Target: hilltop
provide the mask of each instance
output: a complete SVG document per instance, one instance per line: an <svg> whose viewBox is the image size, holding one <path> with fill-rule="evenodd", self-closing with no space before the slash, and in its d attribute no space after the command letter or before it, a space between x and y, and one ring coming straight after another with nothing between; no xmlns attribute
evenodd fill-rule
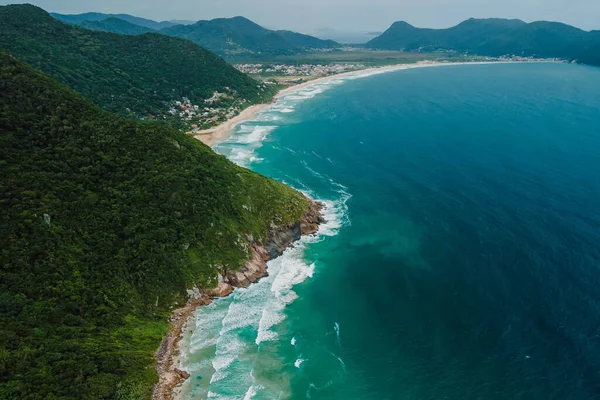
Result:
<svg viewBox="0 0 600 400"><path fill-rule="evenodd" d="M221 99L225 105L236 103L240 106L267 101L273 93L253 79L241 73L216 55L189 41L153 33L131 36L92 31L60 22L38 7L27 5L0 6L0 48L4 48L20 59L54 77L60 82L69 86L103 108L124 115L143 117L161 116L167 113L172 103L187 98L191 103L202 105L204 101L213 97L215 91L222 93Z"/></svg>
<svg viewBox="0 0 600 400"><path fill-rule="evenodd" d="M299 235L300 221L310 208L308 200L296 190L232 164L195 139L164 124L122 118L98 108L56 81L0 50L0 128L2 179L0 239L1 257L0 284L0 340L2 344L0 368L0 399L148 399L157 380L153 356L166 332L172 306L184 304L192 287L209 288L216 286L218 275L236 274L252 254L254 246L264 245L276 233L290 228Z"/></svg>
<svg viewBox="0 0 600 400"><path fill-rule="evenodd" d="M182 25L164 29L160 32L166 35L188 39L218 54L225 56L240 54L291 54L312 49L329 49L339 47L339 43L329 40L319 39L311 36L288 31L276 31L267 29L243 17L235 17L233 18L222 18L205 21L199 21L192 25Z"/></svg>
<svg viewBox="0 0 600 400"><path fill-rule="evenodd" d="M560 58L594 64L600 63L600 56L597 51L600 45L600 37L593 32L588 32L562 23L541 21L528 23L518 20L496 19L470 19L448 29L433 29L417 28L403 21L396 22L383 34L367 43L366 48L392 50L423 51L449 50L477 55L492 56L514 55L530 57Z"/></svg>

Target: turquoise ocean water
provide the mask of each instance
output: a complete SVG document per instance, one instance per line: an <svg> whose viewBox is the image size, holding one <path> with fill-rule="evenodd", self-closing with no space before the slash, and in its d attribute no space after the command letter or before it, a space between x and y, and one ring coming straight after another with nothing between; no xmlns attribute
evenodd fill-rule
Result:
<svg viewBox="0 0 600 400"><path fill-rule="evenodd" d="M600 399L600 69L566 64L506 64L420 68L374 75L336 78L288 95L252 120L240 125L232 137L215 149L241 165L289 184L326 203L327 222L318 236L308 237L269 265L270 275L258 283L199 309L189 324L181 363L192 375L181 390L183 399L486 399Z"/></svg>

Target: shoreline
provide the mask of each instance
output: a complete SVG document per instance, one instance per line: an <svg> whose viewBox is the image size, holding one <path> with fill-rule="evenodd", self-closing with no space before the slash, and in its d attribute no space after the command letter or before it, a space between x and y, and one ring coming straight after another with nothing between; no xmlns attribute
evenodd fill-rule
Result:
<svg viewBox="0 0 600 400"><path fill-rule="evenodd" d="M211 290L195 288L188 291L189 299L184 306L173 311L171 315L170 328L156 354L157 363L155 367L159 377L152 394L152 400L171 400L179 398L178 388L190 377L189 373L180 369L178 358L181 352L180 343L184 336L186 325L198 307L210 304L214 299L230 295L234 289L246 287L268 275L266 263L276 258L303 236L318 232L320 224L325 222L322 216L323 204L309 198L309 206L302 220L294 224L278 228L271 232L265 245L252 244L252 256L238 271L229 271L219 276L219 285ZM282 89L273 98L273 102L249 106L237 116L215 127L195 133L194 137L211 147L217 143L228 138L232 134L235 127L241 123L252 119L260 112L274 103L282 97L319 83L351 76L362 77L382 73L417 68L456 65L472 65L517 63L514 61L494 61L490 62L428 62L413 64L401 64L370 68L317 78L303 83Z"/></svg>
<svg viewBox="0 0 600 400"><path fill-rule="evenodd" d="M184 306L173 311L171 315L169 330L155 355L157 362L155 368L160 379L153 387L152 400L172 400L178 398L177 388L190 377L189 373L180 369L177 360L181 350L180 345L187 323L198 307L208 305L216 298L227 297L237 288L244 288L268 275L267 262L281 256L286 249L292 246L303 236L315 234L325 221L322 214L324 204L307 197L308 205L306 212L300 221L285 226L273 228L265 244L261 245L251 242L251 256L239 270L231 271L226 271L223 275L219 275L218 286L213 289L204 289L194 288L188 291L189 298Z"/></svg>
<svg viewBox="0 0 600 400"><path fill-rule="evenodd" d="M475 61L453 62L431 61L424 61L412 64L400 64L378 67L374 67L315 78L303 83L287 87L275 94L271 102L252 105L245 109L238 115L214 127L193 133L189 132L194 137L210 147L211 147L229 138L232 134L235 127L244 122L251 120L259 113L276 102L282 97L296 92L312 85L336 79L355 76L359 78L366 74L370 76L375 74L391 72L410 69L432 67L466 65L481 65L502 64L529 63L548 62L550 61L535 60L533 61Z"/></svg>

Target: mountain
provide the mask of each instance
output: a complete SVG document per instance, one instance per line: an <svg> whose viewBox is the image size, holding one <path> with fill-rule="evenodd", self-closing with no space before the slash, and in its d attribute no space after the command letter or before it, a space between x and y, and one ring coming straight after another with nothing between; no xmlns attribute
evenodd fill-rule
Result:
<svg viewBox="0 0 600 400"><path fill-rule="evenodd" d="M162 34L188 39L218 54L225 56L240 54L291 54L311 49L325 49L338 47L339 43L329 40L323 40L310 36L288 31L277 31L269 30L243 17L235 17L233 18L222 18L205 21L199 21L192 25L185 26L181 25L161 30Z"/></svg>
<svg viewBox="0 0 600 400"><path fill-rule="evenodd" d="M90 12L91 13L75 14L66 14L50 13L53 17L67 23L78 25L86 21L91 22L100 22L110 18L116 18L130 23L136 25L154 30L159 30L177 25L180 23L168 21L159 22L134 16L127 14L109 14Z"/></svg>
<svg viewBox="0 0 600 400"><path fill-rule="evenodd" d="M70 89L0 50L0 162L2 169L0 200L0 249L0 399L149 399L156 379L154 355L167 330L172 307L186 302L186 288L216 286L218 273L238 270L249 257L250 244L262 245L272 233L299 221L309 207L305 197L291 188L233 164L197 140L162 123L137 121L120 117L96 107Z"/></svg>
<svg viewBox="0 0 600 400"><path fill-rule="evenodd" d="M188 20L171 20L167 22L169 22L176 25L190 25L196 23L196 21Z"/></svg>
<svg viewBox="0 0 600 400"><path fill-rule="evenodd" d="M449 50L487 56L517 55L569 59L588 63L597 58L595 50L600 42L598 35L593 32L589 32L561 23L544 21L528 23L518 20L494 19L469 19L456 26L446 29L427 29L417 28L405 22L396 22L380 36L368 42L366 46L373 49L420 51Z"/></svg>
<svg viewBox="0 0 600 400"><path fill-rule="evenodd" d="M30 5L0 6L0 48L6 49L20 59L54 77L60 82L69 86L105 109L125 115L143 116L149 114L162 114L168 110L168 103L186 97L196 104L201 104L216 91L225 92L225 87L239 99L247 100L247 104L267 101L271 95L270 89L261 88L257 81L238 71L219 57L189 41L158 34L148 34L129 36L87 30L60 22L41 9Z"/></svg>
<svg viewBox="0 0 600 400"><path fill-rule="evenodd" d="M78 24L80 27L92 30L116 33L120 34L135 35L146 33L156 32L155 30L141 26L133 24L115 17L111 17L101 21L83 21Z"/></svg>
<svg viewBox="0 0 600 400"><path fill-rule="evenodd" d="M474 42L485 40L486 36L508 33L519 27L526 25L524 21L516 20L488 19L483 20L469 19L456 26L446 29L431 29L417 28L403 21L396 22L382 34L367 43L367 47L373 48L395 50L404 49L408 51L422 48L427 49L436 49L440 48L447 49L460 49L472 47Z"/></svg>

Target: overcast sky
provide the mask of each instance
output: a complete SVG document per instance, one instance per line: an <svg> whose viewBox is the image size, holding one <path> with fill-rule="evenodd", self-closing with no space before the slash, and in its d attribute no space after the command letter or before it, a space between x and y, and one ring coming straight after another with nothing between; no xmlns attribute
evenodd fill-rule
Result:
<svg viewBox="0 0 600 400"><path fill-rule="evenodd" d="M587 30L600 28L600 0L124 0L30 0L26 2L40 6L49 12L70 13L81 13L91 11L110 13L127 13L156 20L184 19L194 20L243 15L268 28L289 29L307 33L311 33L323 28L332 28L345 31L384 31L394 21L403 20L420 27L448 27L470 17L494 17L517 18L527 21L542 20L561 21ZM18 2L0 0L0 5Z"/></svg>

